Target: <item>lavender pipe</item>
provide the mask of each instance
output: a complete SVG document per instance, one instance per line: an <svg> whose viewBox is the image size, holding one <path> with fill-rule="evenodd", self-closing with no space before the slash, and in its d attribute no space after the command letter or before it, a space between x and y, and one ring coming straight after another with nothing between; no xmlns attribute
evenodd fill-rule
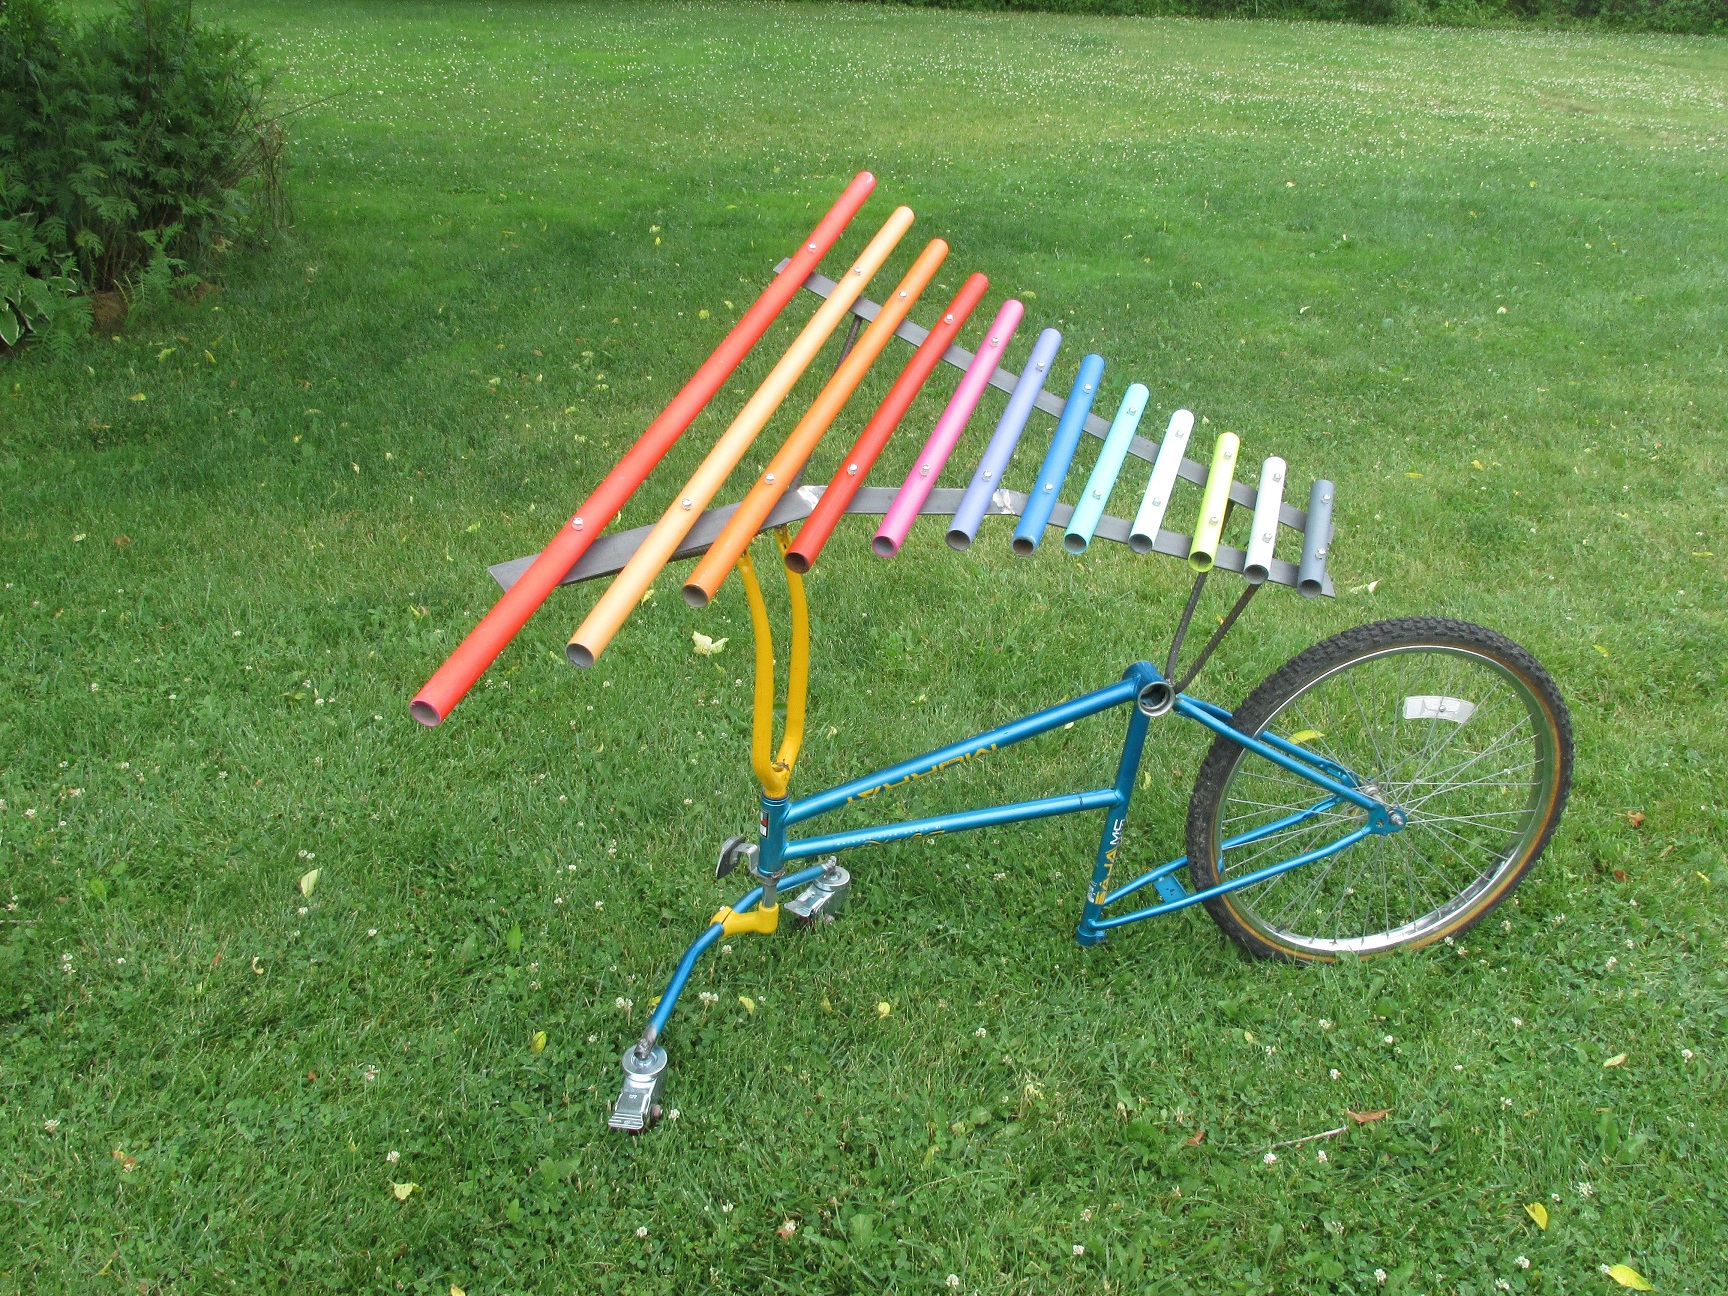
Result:
<svg viewBox="0 0 1728 1296"><path fill-rule="evenodd" d="M1062 339L1059 329L1047 328L1040 333L969 486L954 514L946 542L957 551L970 547L992 495L1001 485L1004 474L1031 413Z"/></svg>

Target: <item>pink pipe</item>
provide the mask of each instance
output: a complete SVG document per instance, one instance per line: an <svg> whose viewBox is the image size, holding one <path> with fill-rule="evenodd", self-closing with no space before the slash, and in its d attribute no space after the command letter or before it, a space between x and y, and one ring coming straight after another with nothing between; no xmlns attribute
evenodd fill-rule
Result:
<svg viewBox="0 0 1728 1296"><path fill-rule="evenodd" d="M893 557L902 545L911 526L927 500L939 474L955 448L1025 311L1021 301L1010 298L1003 303L978 351L890 507L871 544L879 556Z"/></svg>

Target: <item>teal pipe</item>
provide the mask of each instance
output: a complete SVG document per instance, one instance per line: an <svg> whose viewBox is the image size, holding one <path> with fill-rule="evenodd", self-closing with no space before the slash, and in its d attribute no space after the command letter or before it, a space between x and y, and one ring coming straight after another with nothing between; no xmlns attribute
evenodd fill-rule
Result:
<svg viewBox="0 0 1728 1296"><path fill-rule="evenodd" d="M1133 382L1125 392L1094 467L1072 515L1063 542L1067 551L1078 554L1086 551L1113 490L1150 395L1146 385Z"/></svg>

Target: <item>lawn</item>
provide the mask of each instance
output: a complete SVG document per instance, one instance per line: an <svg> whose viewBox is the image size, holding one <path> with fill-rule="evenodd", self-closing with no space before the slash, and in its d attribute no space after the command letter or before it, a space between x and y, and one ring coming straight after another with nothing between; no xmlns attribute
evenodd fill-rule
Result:
<svg viewBox="0 0 1728 1296"><path fill-rule="evenodd" d="M0 360L0 885L0 1291L503 1292L1604 1292L1626 1262L1663 1292L1723 1292L1728 1233L1725 658L1728 42L1676 39L986 15L844 5L259 3L219 8L265 41L290 104L292 229L235 257L218 290L57 361L37 350ZM692 370L854 170L881 180L830 271L901 201L919 218L884 280L936 234L954 245L943 286L977 268L1029 306L1011 366L1046 323L1068 331L1054 388L1093 347L1109 359L1101 406L1144 380L1157 427L1180 404L1310 478L1338 482L1337 600L1263 594L1197 689L1228 706L1301 647L1375 617L1437 612L1486 623L1530 647L1566 690L1577 729L1577 782L1560 836L1518 896L1457 946L1323 969L1246 962L1198 910L1122 931L1084 952L1071 937L1097 831L1091 816L855 852L856 907L832 928L735 941L700 973L670 1031L672 1120L636 1141L603 1129L620 1055L687 939L740 888L709 878L714 846L755 819L747 758L749 626L736 580L701 613L677 598L678 566L591 672L567 666L561 647L599 589L559 592L443 728L414 725L405 702L495 596L485 564L534 551ZM810 579L817 641L810 736L795 795L1114 679L1131 659L1160 656L1187 585L1180 565L1111 546L1012 560L1000 520L962 555L928 522L885 564L849 522ZM896 794L907 815L1096 781L1120 732L1112 717ZM1128 867L1175 856L1201 745L1165 724L1129 825ZM624 520L652 520L811 307L806 295L671 455ZM874 480L898 481L954 379L922 399ZM812 469L823 480L898 364L872 377ZM944 482L962 485L1003 400L990 393ZM837 339L760 442L764 459L827 372ZM691 653L692 630L731 639L718 659ZM1346 1123L1346 1135L1262 1154Z"/></svg>

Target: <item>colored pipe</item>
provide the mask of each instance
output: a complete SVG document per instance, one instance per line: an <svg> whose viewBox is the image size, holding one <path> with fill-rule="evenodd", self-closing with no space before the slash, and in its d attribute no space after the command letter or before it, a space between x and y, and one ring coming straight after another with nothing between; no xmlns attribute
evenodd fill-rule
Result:
<svg viewBox="0 0 1728 1296"><path fill-rule="evenodd" d="M1011 297L1003 303L976 354L889 509L871 544L877 555L890 558L898 552L938 477L957 444L1022 317L1023 303Z"/></svg>
<svg viewBox="0 0 1728 1296"><path fill-rule="evenodd" d="M1064 546L1070 553L1083 553L1088 547L1114 487L1150 395L1148 387L1134 382L1125 392L1081 497L1075 508L1064 536Z"/></svg>
<svg viewBox="0 0 1728 1296"><path fill-rule="evenodd" d="M1039 544L1076 450L1105 367L1103 357L1090 352L1083 359L1044 460L1012 541L1013 553L1023 556L1032 554Z"/></svg>
<svg viewBox="0 0 1728 1296"><path fill-rule="evenodd" d="M876 234L714 446L630 560L577 629L567 645L566 655L576 666L591 666L635 607L714 496L874 274L907 231L914 218L911 209L900 206Z"/></svg>
<svg viewBox="0 0 1728 1296"><path fill-rule="evenodd" d="M784 558L788 570L807 574L909 407L989 287L987 276L975 273L966 280L935 327L930 330L842 462Z"/></svg>
<svg viewBox="0 0 1728 1296"><path fill-rule="evenodd" d="M1052 327L1041 332L967 490L955 512L947 537L948 544L957 551L970 547L994 491L998 489L1062 340L1062 334Z"/></svg>
<svg viewBox="0 0 1728 1296"><path fill-rule="evenodd" d="M1258 585L1268 579L1274 552L1287 465L1281 457L1271 456L1263 463L1243 573L1249 585Z"/></svg>
<svg viewBox="0 0 1728 1296"><path fill-rule="evenodd" d="M1207 572L1213 567L1226 514L1230 505L1229 494L1240 441L1235 434L1226 432L1219 435L1203 495L1189 557L1189 566L1197 572Z"/></svg>
<svg viewBox="0 0 1728 1296"><path fill-rule="evenodd" d="M844 406L944 260L949 250L946 242L937 239L930 242L862 335L741 503L726 526L687 579L682 591L686 602L695 607L706 606L799 473Z"/></svg>
<svg viewBox="0 0 1728 1296"><path fill-rule="evenodd" d="M1172 415L1164 440L1155 459L1152 473L1130 533L1128 544L1136 553L1150 553L1162 524L1194 424L1194 417L1190 411L1181 408Z"/></svg>
<svg viewBox="0 0 1728 1296"><path fill-rule="evenodd" d="M1331 532L1335 487L1330 481L1322 479L1314 483L1311 489L1306 527L1298 576L1298 593L1305 598L1314 598L1324 592L1325 570Z"/></svg>
<svg viewBox="0 0 1728 1296"><path fill-rule="evenodd" d="M707 359L556 534L533 563L459 645L413 699L409 708L415 720L430 727L441 723L586 551L786 306L868 197L876 182L869 172L858 173L796 252L785 270L769 284Z"/></svg>

